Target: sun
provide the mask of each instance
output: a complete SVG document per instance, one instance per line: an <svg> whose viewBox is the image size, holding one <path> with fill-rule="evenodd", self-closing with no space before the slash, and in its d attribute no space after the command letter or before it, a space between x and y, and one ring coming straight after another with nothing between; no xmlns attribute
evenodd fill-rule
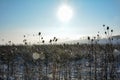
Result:
<svg viewBox="0 0 120 80"><path fill-rule="evenodd" d="M71 19L73 15L73 11L71 7L67 5L63 4L65 5L60 6L58 10L58 13L57 14L59 19L63 22L67 22Z"/></svg>

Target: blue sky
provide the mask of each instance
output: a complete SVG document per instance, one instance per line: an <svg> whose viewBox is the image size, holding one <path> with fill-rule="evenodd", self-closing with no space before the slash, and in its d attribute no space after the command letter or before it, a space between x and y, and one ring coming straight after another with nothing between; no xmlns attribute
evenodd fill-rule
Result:
<svg viewBox="0 0 120 80"><path fill-rule="evenodd" d="M48 38L55 36L62 38L66 38L67 39L72 37L73 39L76 37L80 37L84 35L86 36L91 35L96 35L96 34L99 30L102 34L103 33L103 29L102 25L105 24L114 30L114 34L116 35L120 33L120 0L67 0L65 3L65 0L0 0L0 39L4 38L7 40L5 41L10 40L19 42L23 40L22 35L25 34L37 34L38 32L42 32L44 36L45 36ZM57 15L58 9L63 3L69 5L73 10L74 15L73 16L71 20L67 23L62 22L59 20Z"/></svg>

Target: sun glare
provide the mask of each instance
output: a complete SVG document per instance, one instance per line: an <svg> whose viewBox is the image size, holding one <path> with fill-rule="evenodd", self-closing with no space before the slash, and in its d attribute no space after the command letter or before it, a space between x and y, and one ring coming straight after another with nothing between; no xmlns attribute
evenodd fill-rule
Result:
<svg viewBox="0 0 120 80"><path fill-rule="evenodd" d="M72 8L70 6L63 4L65 5L60 6L60 8L58 10L58 14L57 14L59 19L63 22L67 22L72 18L73 14Z"/></svg>

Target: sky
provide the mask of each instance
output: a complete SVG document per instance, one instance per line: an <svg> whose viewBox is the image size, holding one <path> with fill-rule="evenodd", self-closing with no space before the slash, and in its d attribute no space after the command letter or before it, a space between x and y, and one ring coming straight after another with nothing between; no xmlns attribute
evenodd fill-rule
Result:
<svg viewBox="0 0 120 80"><path fill-rule="evenodd" d="M5 43L10 40L16 43L21 43L23 39L23 35L28 35L29 41L30 41L36 42L38 39L37 35L40 31L46 40L50 39L55 36L62 40L62 41L72 39L77 39L81 37L82 36L92 36L96 35L99 30L101 33L101 35L104 35L104 30L102 26L104 24L114 30L114 35L119 35L120 33L120 0L0 0L0 43ZM66 4L70 6L71 7L73 11L73 15L69 22L64 22L60 21L57 15L58 10L59 8L62 4ZM33 38L32 36L33 34L36 35L36 38ZM3 40L4 38L4 42Z"/></svg>

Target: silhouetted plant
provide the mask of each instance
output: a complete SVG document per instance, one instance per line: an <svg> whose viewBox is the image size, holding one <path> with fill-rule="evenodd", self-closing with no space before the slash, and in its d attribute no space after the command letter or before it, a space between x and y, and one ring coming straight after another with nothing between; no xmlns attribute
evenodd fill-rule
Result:
<svg viewBox="0 0 120 80"><path fill-rule="evenodd" d="M88 35L88 40L90 40L90 37Z"/></svg>
<svg viewBox="0 0 120 80"><path fill-rule="evenodd" d="M17 50L12 50L11 48L15 47L13 46L4 46L6 47L0 46L0 75L1 77L1 61L3 61L2 65L5 64L9 65L8 66L6 73L2 73L2 74L6 75L7 72L7 76L11 76L10 74L11 74L11 70L13 66L11 65L13 61L16 56L22 56L24 60L24 68L24 72L21 72L23 76L23 79L28 80L32 79L33 80L40 79L40 80L44 79L46 80L50 79L49 74L52 75L51 80L61 80L60 78L67 80L74 80L72 79L80 80L84 78L82 77L86 77L86 80L88 79L93 80L91 79L97 80L100 76L100 80L108 80L108 78L109 76L111 80L117 80L116 75L120 76L117 73L117 68L115 65L117 64L116 59L117 58L112 55L114 55L113 51L115 47L116 48L120 49L120 47L119 45L115 45L115 46L111 44L104 45L94 44L95 41L99 39L100 36L98 31L98 33L96 36L92 37L87 36L88 41L92 44L79 44L79 46L75 44L66 44L60 45L62 44L52 45L43 45L21 46L14 46L17 47ZM103 27L105 27L105 34L107 37L107 39L112 40L112 36L113 30L110 31L110 28L107 26L106 28L104 24ZM43 53L44 54L40 54L41 59L37 59L37 60L32 59L32 53L35 52L41 53L41 50ZM40 31L37 35L37 38L39 35L39 44L41 38L41 43L45 44L45 41L42 36L41 33ZM49 43L54 43L58 41L58 38L54 37L51 39L50 39ZM23 39L24 44L28 44L27 43L26 35L24 35L24 41ZM15 60L17 65L18 64L21 63L17 60ZM88 62L87 67L84 63ZM13 71L15 71L16 68L14 67ZM16 71L14 75L18 73ZM108 33L111 32L111 35ZM82 60L84 61L82 64ZM77 73L77 77L75 76ZM42 58L43 55L45 56ZM12 76L13 77L15 77L16 76ZM82 75L85 74L87 75Z"/></svg>
<svg viewBox="0 0 120 80"><path fill-rule="evenodd" d="M43 39L43 37L40 38Z"/></svg>
<svg viewBox="0 0 120 80"><path fill-rule="evenodd" d="M45 43L45 40L42 40L42 43Z"/></svg>
<svg viewBox="0 0 120 80"><path fill-rule="evenodd" d="M25 38L27 36L24 35L23 37Z"/></svg>
<svg viewBox="0 0 120 80"><path fill-rule="evenodd" d="M105 27L104 23L103 26L104 27Z"/></svg>
<svg viewBox="0 0 120 80"><path fill-rule="evenodd" d="M107 35L107 32L105 30L105 35Z"/></svg>
<svg viewBox="0 0 120 80"><path fill-rule="evenodd" d="M38 34L40 37L41 33L41 32L39 32Z"/></svg>
<svg viewBox="0 0 120 80"><path fill-rule="evenodd" d="M112 28L110 32L110 27L108 25L106 28L107 31L105 31L106 38L107 38L109 43L111 44L112 39L113 40L112 36L113 32L113 30ZM111 31L111 35L110 33ZM104 25L104 27L105 27L105 26Z"/></svg>
<svg viewBox="0 0 120 80"><path fill-rule="evenodd" d="M113 29L110 31L113 32Z"/></svg>
<svg viewBox="0 0 120 80"><path fill-rule="evenodd" d="M41 32L38 33L39 38L39 42L40 44L40 40Z"/></svg>
<svg viewBox="0 0 120 80"><path fill-rule="evenodd" d="M52 40L50 39L49 43L52 43Z"/></svg>
<svg viewBox="0 0 120 80"><path fill-rule="evenodd" d="M107 26L107 30L109 30L109 26Z"/></svg>
<svg viewBox="0 0 120 80"><path fill-rule="evenodd" d="M55 41L56 42L59 40L56 38Z"/></svg>

